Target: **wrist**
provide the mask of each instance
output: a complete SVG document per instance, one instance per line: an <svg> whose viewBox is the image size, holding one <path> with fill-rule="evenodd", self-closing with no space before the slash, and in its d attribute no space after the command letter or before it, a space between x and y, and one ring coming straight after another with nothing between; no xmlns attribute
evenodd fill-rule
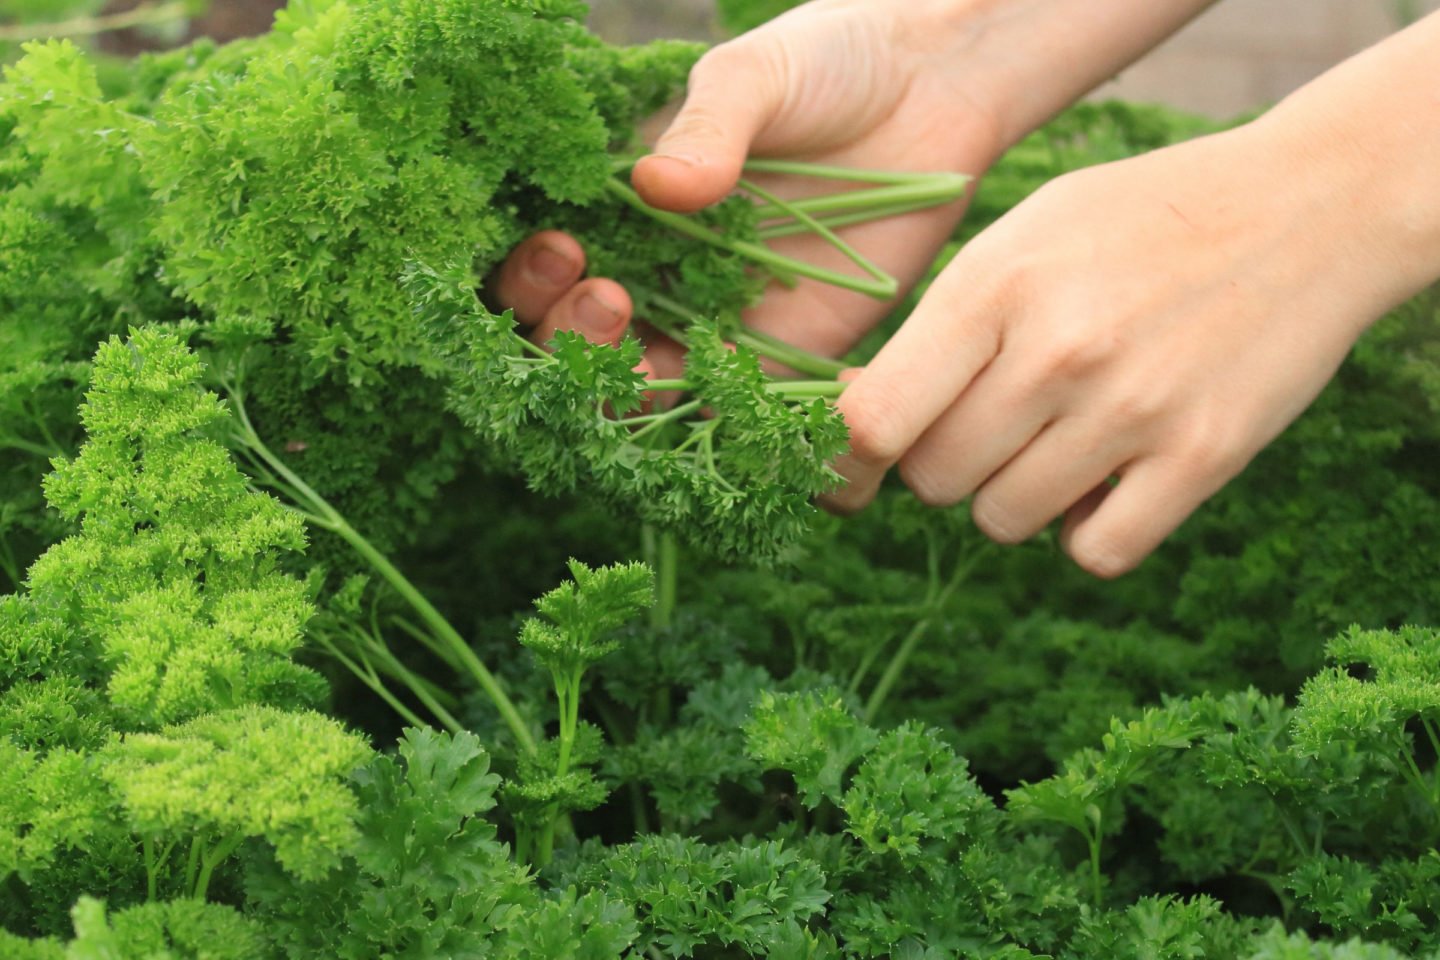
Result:
<svg viewBox="0 0 1440 960"><path fill-rule="evenodd" d="M1332 228L1348 235L1347 254L1366 273L1376 316L1440 279L1440 183L1434 175L1440 164L1440 79L1432 65L1440 60L1440 16L1433 16L1342 64L1287 99L1253 125L1289 159L1294 172L1329 192Z"/></svg>
<svg viewBox="0 0 1440 960"><path fill-rule="evenodd" d="M951 84L996 118L998 152L1003 152L1072 103L1126 68L1217 0L1128 0L1099 4L1086 0L927 0L916 8L920 12L915 21L945 41Z"/></svg>

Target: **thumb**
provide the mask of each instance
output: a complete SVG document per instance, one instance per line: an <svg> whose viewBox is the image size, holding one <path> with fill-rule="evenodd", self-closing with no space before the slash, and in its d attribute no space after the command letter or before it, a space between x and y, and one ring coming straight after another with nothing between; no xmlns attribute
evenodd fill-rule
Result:
<svg viewBox="0 0 1440 960"><path fill-rule="evenodd" d="M778 75L762 44L733 41L708 51L691 70L684 105L657 143L653 152L639 161L632 172L632 184L648 204L667 210L689 214L719 201L735 188L752 142L776 114L782 95Z"/></svg>

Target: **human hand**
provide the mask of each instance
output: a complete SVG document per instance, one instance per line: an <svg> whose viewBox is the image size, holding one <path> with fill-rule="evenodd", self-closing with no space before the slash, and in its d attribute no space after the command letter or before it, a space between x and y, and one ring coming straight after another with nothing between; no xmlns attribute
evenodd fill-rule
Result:
<svg viewBox="0 0 1440 960"><path fill-rule="evenodd" d="M645 201L664 209L689 213L721 199L735 187L745 158L752 153L810 162L897 171L982 171L1000 151L992 109L968 92L959 67L964 58L945 55L964 38L952 24L939 30L933 11L950 3L899 4L824 0L799 9L761 29L710 51L693 70L685 106L660 137L654 153L636 164L632 182ZM885 303L815 281L803 281L793 289L774 289L745 319L751 326L810 352L836 357L850 348L889 308ZM568 329L582 294L567 292L584 265L579 247L553 232L527 241L511 255L494 284L496 299L542 329ZM848 228L843 236L908 288L923 272L961 215L963 203ZM846 273L855 268L827 242L812 235L773 242L780 252ZM663 377L679 376L682 353L673 343L655 336L647 353ZM833 182L751 177L788 198L834 188ZM552 260L559 246L569 259L569 271L552 270L553 280L529 264L532 257ZM601 292L628 319L629 300L617 287Z"/></svg>
<svg viewBox="0 0 1440 960"><path fill-rule="evenodd" d="M1366 325L1409 292L1395 286L1396 245L1357 217L1354 165L1327 140L1316 143L1280 121L1260 121L1249 127L1059 178L1036 193L966 247L942 273L904 326L850 385L838 403L851 429L852 452L838 467L849 483L831 499L835 507L852 511L870 500L891 464L920 499L934 505L953 504L973 494L972 513L981 531L1004 544L1025 540L1063 513L1062 545L1085 570L1107 578L1130 570L1303 410L1327 382Z"/></svg>

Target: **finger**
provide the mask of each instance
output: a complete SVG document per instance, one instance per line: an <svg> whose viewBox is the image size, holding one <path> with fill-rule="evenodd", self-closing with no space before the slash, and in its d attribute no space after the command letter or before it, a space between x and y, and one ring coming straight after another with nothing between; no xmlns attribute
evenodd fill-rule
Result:
<svg viewBox="0 0 1440 960"><path fill-rule="evenodd" d="M995 356L1000 346L1000 331L1008 305L995 299L967 304L963 296L969 289L980 289L979 282L971 283L973 270L958 258L937 280L911 316L842 395L837 404L849 425L851 450L835 467L849 482L833 505L842 510L855 508L875 492L889 467L901 458Z"/></svg>
<svg viewBox="0 0 1440 960"><path fill-rule="evenodd" d="M1068 518L1061 543L1077 565L1103 580L1117 577L1135 568L1204 501L1234 474L1195 470L1183 459L1154 456L1140 460L1124 470L1118 484L1102 496L1081 503L1074 518Z"/></svg>
<svg viewBox="0 0 1440 960"><path fill-rule="evenodd" d="M847 515L857 512L869 504L878 492L884 475L882 470L878 474L865 471L862 466L854 462L854 458L850 453L837 458L833 466L844 482L838 490L819 496L816 501L821 507L833 513ZM851 368L841 372L836 379L851 385L863 374L863 368Z"/></svg>
<svg viewBox="0 0 1440 960"><path fill-rule="evenodd" d="M624 334L631 318L632 302L627 292L616 282L603 278L592 278L575 285L553 305L531 335L533 342L545 344L560 330L577 332L592 342L603 344L616 344Z"/></svg>
<svg viewBox="0 0 1440 960"><path fill-rule="evenodd" d="M977 527L995 542L1010 544L1022 542L1044 529L1052 520L1084 500L1129 459L1131 451L1125 449L1117 432L1103 430L1096 422L1067 417L1047 427L980 487L970 507Z"/></svg>
<svg viewBox="0 0 1440 960"><path fill-rule="evenodd" d="M493 290L495 299L502 308L513 310L517 321L531 327L544 320L550 311L581 277L585 268L585 255L578 242L564 233L552 230L535 234L518 245L501 266L496 276Z"/></svg>
<svg viewBox="0 0 1440 960"><path fill-rule="evenodd" d="M1052 418L1057 404L1051 387L1028 376L1023 369L1023 360L1014 359L1018 351L1005 351L983 370L954 403L930 425L899 462L903 480L922 502L934 506L950 506L971 495L1041 434Z"/></svg>
<svg viewBox="0 0 1440 960"><path fill-rule="evenodd" d="M632 183L643 198L652 205L677 212L693 212L723 199L736 185L752 142L779 110L782 87L779 70L780 59L774 56L771 44L742 39L717 46L700 59L690 73L685 104L655 146L653 153L639 161L632 172Z"/></svg>

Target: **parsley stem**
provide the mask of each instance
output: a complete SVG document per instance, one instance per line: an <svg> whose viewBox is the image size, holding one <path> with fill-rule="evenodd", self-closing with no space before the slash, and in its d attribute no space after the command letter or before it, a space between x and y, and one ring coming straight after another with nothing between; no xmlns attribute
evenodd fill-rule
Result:
<svg viewBox="0 0 1440 960"><path fill-rule="evenodd" d="M746 327L741 327L734 335L734 342L801 373L820 378L833 379L849 366L836 360L819 356L791 345L771 335ZM647 290L640 293L644 301L668 311L681 320L690 321L696 313L666 295ZM687 346L683 332L673 325L657 320L653 316L646 319L682 346Z"/></svg>
<svg viewBox="0 0 1440 960"><path fill-rule="evenodd" d="M756 207L756 216L762 221L795 216L798 211L810 215L855 212L868 213L877 218L887 215L887 211L899 206L927 208L956 200L963 196L968 184L968 178L939 175L942 179L932 182L918 182L878 187L870 189L843 191L778 203L772 200Z"/></svg>
<svg viewBox="0 0 1440 960"><path fill-rule="evenodd" d="M932 588L932 596L927 598L928 613L915 623L890 661L867 701L863 716L866 724L873 724L881 709L895 687L914 653L954 591L961 585L987 551L986 545L979 545L959 558L947 582L937 589ZM938 550L938 546L932 546L932 551Z"/></svg>
<svg viewBox="0 0 1440 960"><path fill-rule="evenodd" d="M892 299L899 291L898 281L887 275L883 279L873 276L867 279L854 277L781 254L759 243L728 238L685 216L651 207L631 188L615 178L607 180L607 188L621 200L661 224L689 237L728 251L756 263L787 273L801 276L884 300Z"/></svg>
<svg viewBox="0 0 1440 960"><path fill-rule="evenodd" d="M898 291L898 282L875 263L818 221L808 212L796 204L784 199L749 180L742 178L739 182L740 188L768 202L770 206L793 218L827 242L868 275L878 282L888 283Z"/></svg>
<svg viewBox="0 0 1440 960"><path fill-rule="evenodd" d="M935 204L931 202L919 201L912 203L901 203L821 217L816 219L826 227L833 230L856 224L903 215L933 208ZM797 222L780 222L760 229L756 232L759 239L766 242L777 239L810 232L804 224Z"/></svg>
<svg viewBox="0 0 1440 960"><path fill-rule="evenodd" d="M835 398L842 395L848 384L831 380L782 380L768 382L765 386L766 392L779 397L789 399L810 399ZM685 392L695 389L697 385L692 381L684 379L660 379L648 381L645 387L647 391L666 391Z"/></svg>
<svg viewBox="0 0 1440 960"><path fill-rule="evenodd" d="M490 699L521 748L528 754L536 753L535 741L527 725L497 679L488 669L461 635L415 586L367 539L352 527L338 511L299 477L264 444L248 417L242 395L236 390L228 389L241 427L240 441L278 475L315 515L319 526L337 535L365 559L416 612L437 638L446 645Z"/></svg>
<svg viewBox="0 0 1440 960"><path fill-rule="evenodd" d="M849 182L890 185L948 180L960 180L968 183L970 178L960 174L917 171L884 171L770 158L751 158L744 163L744 170L748 173L764 173L811 177Z"/></svg>

